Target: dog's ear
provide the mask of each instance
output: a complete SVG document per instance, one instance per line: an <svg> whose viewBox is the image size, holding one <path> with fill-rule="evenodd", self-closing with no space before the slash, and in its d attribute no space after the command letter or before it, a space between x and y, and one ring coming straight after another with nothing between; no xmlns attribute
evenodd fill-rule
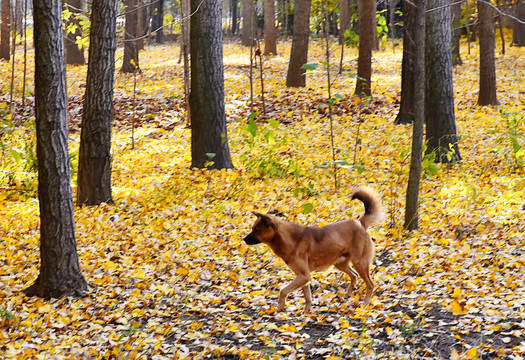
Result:
<svg viewBox="0 0 525 360"><path fill-rule="evenodd" d="M271 227L275 229L277 228L277 224L273 217L265 214L263 214L253 211L252 213L258 217L261 221L261 223L267 227Z"/></svg>
<svg viewBox="0 0 525 360"><path fill-rule="evenodd" d="M253 214L259 218L265 217L264 216L264 214L258 213L260 212L252 211L252 215Z"/></svg>

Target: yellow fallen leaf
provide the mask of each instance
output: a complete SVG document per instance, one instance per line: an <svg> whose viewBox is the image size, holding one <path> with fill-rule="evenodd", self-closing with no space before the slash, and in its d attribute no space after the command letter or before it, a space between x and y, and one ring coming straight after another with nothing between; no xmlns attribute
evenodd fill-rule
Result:
<svg viewBox="0 0 525 360"><path fill-rule="evenodd" d="M455 288L453 294L452 293L452 298L457 299L463 296L461 288Z"/></svg>
<svg viewBox="0 0 525 360"><path fill-rule="evenodd" d="M38 307L38 312L41 313L47 313L53 310L52 306L49 304L45 304L45 305Z"/></svg>
<svg viewBox="0 0 525 360"><path fill-rule="evenodd" d="M461 315L463 312L463 307L456 301L454 301L451 303L452 307L452 311L454 315Z"/></svg>
<svg viewBox="0 0 525 360"><path fill-rule="evenodd" d="M176 273L182 276L184 276L188 275L189 271L189 270L183 267L178 267L176 271Z"/></svg>
<svg viewBox="0 0 525 360"><path fill-rule="evenodd" d="M477 359L478 357L478 353L477 348L470 348L466 353L466 357L469 359Z"/></svg>

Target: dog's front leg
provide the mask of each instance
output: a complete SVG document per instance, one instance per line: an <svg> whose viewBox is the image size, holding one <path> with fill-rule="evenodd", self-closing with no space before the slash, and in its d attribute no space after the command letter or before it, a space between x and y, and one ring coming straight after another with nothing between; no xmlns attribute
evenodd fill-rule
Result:
<svg viewBox="0 0 525 360"><path fill-rule="evenodd" d="M304 312L308 312L310 309L312 301L311 300L311 291L309 281L307 284L302 287L302 289L305 299L305 303Z"/></svg>
<svg viewBox="0 0 525 360"><path fill-rule="evenodd" d="M305 298L306 302L306 307L309 307L311 303L311 296L310 289L308 284L310 280L310 276L308 272L307 274L298 274L296 279L294 280L283 289L282 289L280 293L278 306L279 310L284 311L286 299L289 293L301 287L303 288ZM305 291L305 287L307 288Z"/></svg>

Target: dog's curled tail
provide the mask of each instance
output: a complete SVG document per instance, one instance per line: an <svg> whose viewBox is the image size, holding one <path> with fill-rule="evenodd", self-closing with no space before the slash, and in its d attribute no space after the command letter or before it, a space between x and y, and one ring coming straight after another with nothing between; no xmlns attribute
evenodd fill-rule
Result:
<svg viewBox="0 0 525 360"><path fill-rule="evenodd" d="M365 214L358 219L366 230L370 225L375 223L379 223L383 220L384 216L380 196L371 188L366 186L362 186L355 189L352 195L352 200L357 199L363 202L365 209Z"/></svg>

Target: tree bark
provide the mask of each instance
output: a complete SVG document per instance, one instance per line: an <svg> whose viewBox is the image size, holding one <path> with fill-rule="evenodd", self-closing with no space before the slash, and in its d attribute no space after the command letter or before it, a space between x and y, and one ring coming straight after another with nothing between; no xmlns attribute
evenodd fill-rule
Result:
<svg viewBox="0 0 525 360"><path fill-rule="evenodd" d="M2 24L0 28L0 59L3 59L9 62L10 58L10 33L11 29L10 10L10 0L2 0Z"/></svg>
<svg viewBox="0 0 525 360"><path fill-rule="evenodd" d="M350 23L349 10L350 12L349 4L349 0L339 0L340 18L340 22L339 43L340 45L344 46L345 34L346 31L349 27Z"/></svg>
<svg viewBox="0 0 525 360"><path fill-rule="evenodd" d="M152 22L152 30L155 34L155 42L158 44L162 43L163 39L163 31L164 9L164 0L154 0L151 6Z"/></svg>
<svg viewBox="0 0 525 360"><path fill-rule="evenodd" d="M414 118L415 104L414 88L416 84L415 79L415 64L418 60L415 42L417 31L420 31L420 19L417 18L418 13L418 9L413 6L411 2L404 1L404 13L403 26L404 24L403 37L403 54L402 63L401 86L401 98L399 111L394 123L397 124L409 124L413 122Z"/></svg>
<svg viewBox="0 0 525 360"><path fill-rule="evenodd" d="M375 11L376 5L376 0L361 0L359 10L359 49L357 75L356 87L355 94L359 96L371 96L372 51L374 46L376 15Z"/></svg>
<svg viewBox="0 0 525 360"><path fill-rule="evenodd" d="M237 33L238 29L238 5L239 1L237 0L230 0L231 2L231 15L232 19L231 28L231 32L233 35Z"/></svg>
<svg viewBox="0 0 525 360"><path fill-rule="evenodd" d="M191 88L190 97L192 140L191 138L192 167L217 169L226 168L233 168L229 150L226 123L224 96L224 74L223 59L222 18L221 0L208 0L204 2L200 0L191 0L191 11L190 47L191 61ZM200 6L199 11L195 10Z"/></svg>
<svg viewBox="0 0 525 360"><path fill-rule="evenodd" d="M480 87L478 101L478 105L496 105L499 103L497 99L496 76L495 51L494 11L489 5L481 1L477 1L479 25L479 40L480 62Z"/></svg>
<svg viewBox="0 0 525 360"><path fill-rule="evenodd" d="M137 38L138 38L138 23L139 13L138 8L139 0L125 0L125 31L123 63L120 71L126 73L132 73L136 71L140 71L139 62L139 46Z"/></svg>
<svg viewBox="0 0 525 360"><path fill-rule="evenodd" d="M274 0L264 0L265 11L264 15L265 19L264 40L265 40L264 55L276 55L277 53L276 38L277 34L275 22L275 4Z"/></svg>
<svg viewBox="0 0 525 360"><path fill-rule="evenodd" d="M461 25L460 21L461 15L461 3L456 0L450 0L451 5L450 5L452 20L452 47L453 65L462 65L462 60L460 54Z"/></svg>
<svg viewBox="0 0 525 360"><path fill-rule="evenodd" d="M102 203L113 203L111 187L111 128L113 117L113 95L115 64L116 32L117 0L93 0L91 12L91 27L89 57L86 88L83 111L81 137L79 152L79 162L77 196L77 204L82 205L98 205Z"/></svg>
<svg viewBox="0 0 525 360"><path fill-rule="evenodd" d="M514 20L513 23L513 46L525 46L525 23L521 23ZM514 6L514 12L515 16L523 22L525 22L525 0L517 0Z"/></svg>
<svg viewBox="0 0 525 360"><path fill-rule="evenodd" d="M69 20L68 19L67 27L72 25L77 27L72 31L66 30L65 48L66 60L66 64L73 65L81 65L85 64L84 49L82 46L80 49L77 43L77 36L82 37L82 31L79 20L74 16L81 12L82 0L67 0L66 4L69 10L72 14Z"/></svg>
<svg viewBox="0 0 525 360"><path fill-rule="evenodd" d="M404 227L409 230L414 230L418 229L419 190L422 168L422 166L425 113L425 23L426 0L415 0L415 7L411 9L414 17L414 33L412 48L414 52L413 57L413 69L414 91L413 95L414 113L414 119L411 157L406 199L405 220Z"/></svg>
<svg viewBox="0 0 525 360"><path fill-rule="evenodd" d="M254 42L255 34L256 16L254 4L254 0L242 0L243 21L242 32L242 46L252 46Z"/></svg>
<svg viewBox="0 0 525 360"><path fill-rule="evenodd" d="M293 31L292 46L286 81L286 86L291 87L304 87L306 84L306 79L305 70L301 67L307 63L308 55L308 47L310 27L310 18L311 0L296 0L295 7L295 12L293 20Z"/></svg>
<svg viewBox="0 0 525 360"><path fill-rule="evenodd" d="M454 162L461 159L458 146L458 139L456 133L453 84L451 38L451 20L449 4L449 0L428 0L427 5L425 53L426 89L425 107L427 152L436 152L435 162Z"/></svg>
<svg viewBox="0 0 525 360"><path fill-rule="evenodd" d="M35 77L35 105L38 167L38 189L40 213L40 272L34 284L23 291L29 296L60 298L66 296L82 296L87 289L87 284L81 273L76 247L75 230L68 145L67 111L63 36L61 16L62 4L61 0L34 0L34 15Z"/></svg>

